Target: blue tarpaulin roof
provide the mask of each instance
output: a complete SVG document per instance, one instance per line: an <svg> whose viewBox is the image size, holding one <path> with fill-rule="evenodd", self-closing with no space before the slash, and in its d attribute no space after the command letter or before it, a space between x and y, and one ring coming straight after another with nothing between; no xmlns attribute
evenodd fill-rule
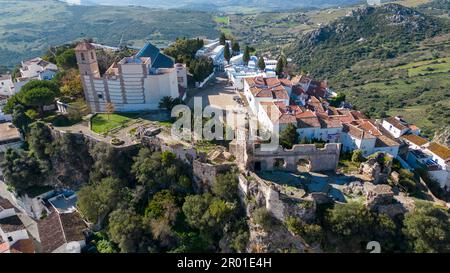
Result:
<svg viewBox="0 0 450 273"><path fill-rule="evenodd" d="M151 59L151 68L157 69L158 68L172 68L174 65L174 60L170 57L160 52L160 49L148 42L144 46L137 54L136 57L150 57Z"/></svg>

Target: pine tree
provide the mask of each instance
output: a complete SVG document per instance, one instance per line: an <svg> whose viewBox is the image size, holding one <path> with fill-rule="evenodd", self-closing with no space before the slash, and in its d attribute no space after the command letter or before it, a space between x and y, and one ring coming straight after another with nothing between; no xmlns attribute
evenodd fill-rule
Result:
<svg viewBox="0 0 450 273"><path fill-rule="evenodd" d="M278 60L275 71L278 76L280 77L282 74L284 70L284 62L281 56Z"/></svg>
<svg viewBox="0 0 450 273"><path fill-rule="evenodd" d="M226 37L224 33L221 33L220 38L219 42L220 40L220 45L225 45L226 41Z"/></svg>
<svg viewBox="0 0 450 273"><path fill-rule="evenodd" d="M288 64L286 57L283 55L281 55L278 60L277 65L275 71L279 77L282 76L283 72L286 73L286 68Z"/></svg>
<svg viewBox="0 0 450 273"><path fill-rule="evenodd" d="M240 47L239 42L238 42L234 40L233 39L232 45L232 49L233 55L235 55L239 54L240 50Z"/></svg>
<svg viewBox="0 0 450 273"><path fill-rule="evenodd" d="M229 63L230 59L231 59L231 55L229 46L227 43L225 46L224 52L224 56L225 60Z"/></svg>
<svg viewBox="0 0 450 273"><path fill-rule="evenodd" d="M243 62L246 64L244 65L248 65L248 63L250 60L250 50L248 46L246 46L245 49L243 57Z"/></svg>
<svg viewBox="0 0 450 273"><path fill-rule="evenodd" d="M266 66L265 62L263 57L260 57L258 61L258 66L260 70L265 70Z"/></svg>

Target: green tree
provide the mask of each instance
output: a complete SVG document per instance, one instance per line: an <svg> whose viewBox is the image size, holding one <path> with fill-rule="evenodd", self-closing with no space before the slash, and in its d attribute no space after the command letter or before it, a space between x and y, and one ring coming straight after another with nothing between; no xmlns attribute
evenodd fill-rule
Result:
<svg viewBox="0 0 450 273"><path fill-rule="evenodd" d="M231 56L230 49L228 44L226 44L224 50L224 58L227 62L228 63L230 62Z"/></svg>
<svg viewBox="0 0 450 273"><path fill-rule="evenodd" d="M75 50L72 48L65 50L64 52L56 56L56 63L58 67L65 69L75 68L77 67L77 63L76 59Z"/></svg>
<svg viewBox="0 0 450 273"><path fill-rule="evenodd" d="M64 73L58 81L59 85L61 86L60 90L62 95L69 97L80 98L84 97L83 96L83 87L80 75L77 69L72 69L59 73Z"/></svg>
<svg viewBox="0 0 450 273"><path fill-rule="evenodd" d="M123 186L120 180L110 177L102 179L99 183L94 183L90 185L83 186L77 194L78 198L77 205L83 216L93 223L101 223L107 215L109 213L115 208L122 197L121 187Z"/></svg>
<svg viewBox="0 0 450 273"><path fill-rule="evenodd" d="M250 60L250 50L248 46L246 46L244 52L243 59L243 63L244 61L245 65L249 65L248 64Z"/></svg>
<svg viewBox="0 0 450 273"><path fill-rule="evenodd" d="M357 163L362 162L366 159L364 158L362 150L358 149L357 149L353 151L351 159L353 163L354 162Z"/></svg>
<svg viewBox="0 0 450 273"><path fill-rule="evenodd" d="M433 253L450 252L450 225L448 212L436 207L431 204L423 202L416 202L415 209L405 215L403 232L408 239L411 250L415 252L422 252Z"/></svg>
<svg viewBox="0 0 450 273"><path fill-rule="evenodd" d="M262 208L255 209L252 215L253 218L255 223L260 225L266 230L270 230L276 223L276 219L269 213L265 207L260 207Z"/></svg>
<svg viewBox="0 0 450 273"><path fill-rule="evenodd" d="M282 76L285 68L287 65L287 61L284 55L283 55L278 59L275 71L278 76Z"/></svg>
<svg viewBox="0 0 450 273"><path fill-rule="evenodd" d="M167 151L162 153L158 152L153 153L148 149L145 148L140 150L138 154L134 159L134 163L132 167L132 174L134 174L138 183L146 187L149 191L154 193L164 189L172 189L179 193L184 194L191 192L192 186L188 177L187 170L182 162L172 153Z"/></svg>
<svg viewBox="0 0 450 273"><path fill-rule="evenodd" d="M42 116L44 112L44 107L45 105L49 105L54 102L55 97L54 93L50 90L46 88L36 88L30 90L22 95L22 99L23 103L29 106L33 106L38 108L40 116Z"/></svg>
<svg viewBox="0 0 450 273"><path fill-rule="evenodd" d="M137 214L132 210L128 209L117 209L110 214L109 218L108 233L111 240L117 244L120 248L121 252L126 253L143 252L147 250L148 245L146 244L144 227L141 216Z"/></svg>
<svg viewBox="0 0 450 273"><path fill-rule="evenodd" d="M233 172L228 172L226 173L217 175L217 176L212 186L212 191L214 195L224 200L232 202L233 201L237 200L238 196L238 181L237 174Z"/></svg>
<svg viewBox="0 0 450 273"><path fill-rule="evenodd" d="M5 182L14 188L19 195L23 193L32 186L42 186L46 181L48 173L44 163L41 162L27 152L21 149L17 150L10 149L5 152L4 160L0 164L0 168L2 169Z"/></svg>
<svg viewBox="0 0 450 273"><path fill-rule="evenodd" d="M160 101L159 104L159 108L162 109L166 109L170 111L171 111L174 105L174 99L172 97L168 96L164 96Z"/></svg>
<svg viewBox="0 0 450 273"><path fill-rule="evenodd" d="M15 107L12 114L12 123L20 130L22 134L26 134L29 130L29 126L32 122L32 119L27 115L25 111L25 107L20 104L19 104L15 106Z"/></svg>
<svg viewBox="0 0 450 273"><path fill-rule="evenodd" d="M266 66L264 58L261 56L258 60L258 64L257 64L259 69L261 70L265 70Z"/></svg>
<svg viewBox="0 0 450 273"><path fill-rule="evenodd" d="M331 232L336 235L340 243L339 247L345 250L356 251L361 250L362 244L370 241L373 237L372 231L375 224L375 217L368 211L364 205L356 202L351 202L346 204L335 204L334 208L328 211L326 218L326 226L330 228Z"/></svg>
<svg viewBox="0 0 450 273"><path fill-rule="evenodd" d="M29 144L30 150L38 159L43 160L49 161L51 152L53 138L50 130L46 124L42 122L38 121L30 125L30 132L27 139Z"/></svg>
<svg viewBox="0 0 450 273"><path fill-rule="evenodd" d="M288 124L286 128L281 132L280 137L280 143L282 147L291 149L293 145L297 144L298 143L299 135L296 128L293 124Z"/></svg>
<svg viewBox="0 0 450 273"><path fill-rule="evenodd" d="M4 113L9 114L13 114L14 111L17 106L21 106L24 107L21 103L20 99L18 94L15 94L9 98L6 103L2 110ZM22 110L25 111L25 110L26 109Z"/></svg>
<svg viewBox="0 0 450 273"><path fill-rule="evenodd" d="M238 42L235 40L233 40L232 45L232 49L233 55L235 55L239 54L240 50L240 47L239 42Z"/></svg>
<svg viewBox="0 0 450 273"><path fill-rule="evenodd" d="M163 217L168 218L171 222L175 220L178 210L176 202L176 197L168 190L163 190L156 193L152 198L145 210L145 217L147 218L154 219Z"/></svg>
<svg viewBox="0 0 450 273"><path fill-rule="evenodd" d="M345 94L340 92L341 93L338 93L336 97L331 98L328 100L330 104L331 105L335 107L340 107L340 106L343 101L344 103L346 99L346 95Z"/></svg>
<svg viewBox="0 0 450 273"><path fill-rule="evenodd" d="M190 226L198 229L216 234L221 233L226 222L232 218L234 212L235 206L234 204L214 197L210 194L207 193L202 195L195 195L187 196L183 205L182 209Z"/></svg>
<svg viewBox="0 0 450 273"><path fill-rule="evenodd" d="M290 232L291 232L296 235L300 236L310 243L316 242L320 242L323 238L323 231L320 225L314 224L310 224L306 223L300 219L295 217L288 217L286 220L286 226Z"/></svg>
<svg viewBox="0 0 450 273"><path fill-rule="evenodd" d="M51 81L32 80L24 85L19 92L17 97L18 101L25 106L30 107L37 107L41 116L43 113L43 108L45 105L49 105L53 103L55 98L59 93L59 89L57 85Z"/></svg>
<svg viewBox="0 0 450 273"><path fill-rule="evenodd" d="M214 66L213 62L211 58L202 57L202 58L195 59L190 62L189 68L189 72L192 74L195 81L200 82L207 78L214 70Z"/></svg>
<svg viewBox="0 0 450 273"><path fill-rule="evenodd" d="M220 43L220 45L225 45L226 43L226 37L225 33L222 32L220 35L219 41Z"/></svg>

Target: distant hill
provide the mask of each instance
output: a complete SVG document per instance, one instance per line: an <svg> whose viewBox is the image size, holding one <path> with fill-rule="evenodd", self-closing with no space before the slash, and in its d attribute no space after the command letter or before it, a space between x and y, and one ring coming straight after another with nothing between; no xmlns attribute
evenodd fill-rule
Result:
<svg viewBox="0 0 450 273"><path fill-rule="evenodd" d="M212 14L198 11L180 10L166 10L136 7L118 7L86 6L69 5L55 0L27 0L19 1L1 0L0 17L0 66L13 67L22 60L40 55L45 52L50 45L59 45L83 38L93 38L98 42L110 45L117 46L122 38L123 44L142 45L148 39L160 45L166 45L179 37L189 37L206 36L213 39L219 35Z"/></svg>
<svg viewBox="0 0 450 273"><path fill-rule="evenodd" d="M407 52L419 42L429 37L448 31L448 25L436 18L422 14L414 9L395 4L389 4L379 7L365 7L354 10L346 16L306 34L300 37L297 42L287 48L286 52L300 66L313 74L324 77L331 77L343 68L348 68L358 61L370 58L392 58L401 53Z"/></svg>
<svg viewBox="0 0 450 273"><path fill-rule="evenodd" d="M422 127L425 134L431 137L435 134L450 129L450 25L449 20L424 14L414 9L395 4L387 4L380 7L367 7L356 9L345 17L303 35L285 49L286 55L292 58L300 70L307 71L317 78L327 78L329 83L336 91L346 93L348 101L373 118L379 118L389 115L403 115L408 119Z"/></svg>
<svg viewBox="0 0 450 273"><path fill-rule="evenodd" d="M103 5L138 5L157 8L181 8L196 9L214 11L219 11L223 10L232 11L238 11L242 8L251 8L257 10L279 10L303 7L324 7L345 5L366 2L362 0L167 0L163 1L157 0L88 0L91 2Z"/></svg>

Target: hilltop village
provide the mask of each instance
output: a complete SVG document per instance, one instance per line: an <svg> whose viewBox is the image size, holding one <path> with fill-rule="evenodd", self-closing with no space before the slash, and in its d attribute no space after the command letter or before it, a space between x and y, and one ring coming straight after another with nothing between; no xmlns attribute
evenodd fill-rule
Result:
<svg viewBox="0 0 450 273"><path fill-rule="evenodd" d="M374 119L353 108L343 94L335 92L325 79L317 79L293 67L289 56L280 55L276 60L255 53L250 47L241 48L238 42L222 35L219 39L180 39L163 50L150 43L140 48L114 48L85 40L56 49L57 57L48 55L21 62L20 68L11 74L0 75L0 228L0 253L60 252L64 253L161 251L286 252L361 251L359 244L387 237L392 245L381 244L388 251L404 251L404 246L392 239L400 233L413 245L417 238L397 227L404 225L415 212L426 213L426 203L448 211L450 196L450 148L422 137L420 128L399 116ZM249 121L256 121L259 131L278 136L280 145L271 152L261 148L267 142L262 138L248 138L249 127L235 128L224 121L236 137L232 140L178 140L170 132L175 119L170 112L178 103L193 108L196 97L202 99L203 107L210 106L223 111L232 106ZM369 211L375 222L367 222L368 229L388 222L393 228L385 233L372 230L367 234L351 231L356 243L331 244L347 240L347 234L333 225L339 216L345 218L360 210ZM206 232L211 234L212 249L197 236ZM321 218L327 208L338 216ZM178 221L185 221L188 230L180 230ZM346 205L351 211L338 214ZM150 236L140 224L151 230Z"/></svg>

